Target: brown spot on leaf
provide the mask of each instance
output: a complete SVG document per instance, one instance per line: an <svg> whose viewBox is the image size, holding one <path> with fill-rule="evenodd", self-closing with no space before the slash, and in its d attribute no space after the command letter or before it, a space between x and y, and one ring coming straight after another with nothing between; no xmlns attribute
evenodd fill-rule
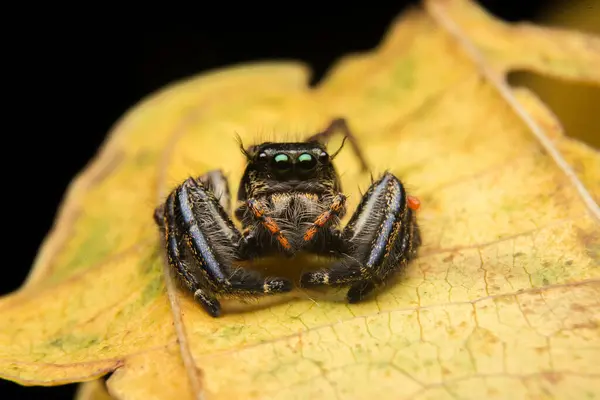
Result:
<svg viewBox="0 0 600 400"><path fill-rule="evenodd" d="M586 308L582 305L577 303L573 303L570 305L570 309L575 312L582 312L586 311Z"/></svg>
<svg viewBox="0 0 600 400"><path fill-rule="evenodd" d="M571 325L571 329L574 330L580 329L585 330L594 330L598 328L598 323L595 321L591 321L583 323L578 323Z"/></svg>
<svg viewBox="0 0 600 400"><path fill-rule="evenodd" d="M514 303L514 300L513 296L499 296L493 299L494 303L501 305L502 304L510 304Z"/></svg>
<svg viewBox="0 0 600 400"><path fill-rule="evenodd" d="M554 372L543 372L542 375L543 378L552 384L555 385L561 382L564 378L563 374Z"/></svg>
<svg viewBox="0 0 600 400"><path fill-rule="evenodd" d="M446 257L441 260L444 262L452 262L454 258L454 253L452 253Z"/></svg>
<svg viewBox="0 0 600 400"><path fill-rule="evenodd" d="M548 284L550 283L549 280L545 277L543 277L542 282L544 286L550 285Z"/></svg>

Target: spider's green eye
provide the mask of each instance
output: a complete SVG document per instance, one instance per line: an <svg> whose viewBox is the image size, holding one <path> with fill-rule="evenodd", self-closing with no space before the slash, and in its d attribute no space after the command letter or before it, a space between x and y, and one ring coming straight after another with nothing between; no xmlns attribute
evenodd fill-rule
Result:
<svg viewBox="0 0 600 400"><path fill-rule="evenodd" d="M274 168L281 171L285 171L290 170L292 166L289 156L285 154L277 154L273 159L273 164Z"/></svg>
<svg viewBox="0 0 600 400"><path fill-rule="evenodd" d="M315 167L317 163L317 162L316 158L312 155L308 153L303 153L297 158L299 168L305 170L309 170Z"/></svg>

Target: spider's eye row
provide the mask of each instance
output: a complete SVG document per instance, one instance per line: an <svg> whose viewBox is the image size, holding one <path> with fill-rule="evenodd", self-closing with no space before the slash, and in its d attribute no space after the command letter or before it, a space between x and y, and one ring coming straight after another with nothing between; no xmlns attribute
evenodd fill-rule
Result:
<svg viewBox="0 0 600 400"><path fill-rule="evenodd" d="M297 158L299 168L304 170L308 170L312 169L316 166L317 162L316 158L312 155L308 153L303 153Z"/></svg>
<svg viewBox="0 0 600 400"><path fill-rule="evenodd" d="M266 159L267 156L266 153L262 152L258 155L258 157L261 161L262 160Z"/></svg>
<svg viewBox="0 0 600 400"><path fill-rule="evenodd" d="M286 171L290 169L291 169L292 165L290 158L288 155L281 153L276 155L273 158L273 166L277 169L281 171Z"/></svg>
<svg viewBox="0 0 600 400"><path fill-rule="evenodd" d="M319 154L319 160L324 163L326 163L329 159L329 154L326 152L324 151Z"/></svg>

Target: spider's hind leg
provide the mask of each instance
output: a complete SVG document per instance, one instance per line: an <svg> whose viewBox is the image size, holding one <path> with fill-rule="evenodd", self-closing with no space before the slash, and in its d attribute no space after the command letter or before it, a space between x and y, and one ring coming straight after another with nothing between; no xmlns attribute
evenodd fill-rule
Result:
<svg viewBox="0 0 600 400"><path fill-rule="evenodd" d="M403 267L416 256L421 240L414 210L410 207L407 195L401 182L393 174L385 173L382 177L371 185L342 234L342 238L348 243L348 255L351 262L338 262L329 269L307 273L301 278L302 285L306 287L318 285L343 286L350 286L347 295L348 302L354 303L361 300L380 285L384 284L390 275Z"/></svg>
<svg viewBox="0 0 600 400"><path fill-rule="evenodd" d="M176 273L180 280L209 314L215 317L220 315L220 304L216 297L220 295L247 295L280 293L290 291L292 287L290 282L281 278L264 278L257 273L247 272L239 274L232 267L232 262L247 259L247 249L245 240L234 225L223 206L224 196L216 197L212 190L215 186L214 178L223 177L217 171L205 175L197 179L190 178L170 193L164 205L158 208L155 213L155 218L164 235L168 261L170 266Z"/></svg>
<svg viewBox="0 0 600 400"><path fill-rule="evenodd" d="M362 171L368 171L368 164L355 136L350 129L345 118L337 118L332 120L328 126L324 130L313 135L306 139L307 142L316 142L323 143L328 141L330 137L339 132L343 134L349 141L357 158L360 162Z"/></svg>

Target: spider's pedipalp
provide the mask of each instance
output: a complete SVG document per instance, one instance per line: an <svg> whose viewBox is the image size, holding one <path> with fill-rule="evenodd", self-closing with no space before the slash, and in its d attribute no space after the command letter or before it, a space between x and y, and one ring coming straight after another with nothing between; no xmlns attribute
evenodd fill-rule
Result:
<svg viewBox="0 0 600 400"><path fill-rule="evenodd" d="M288 239L282 231L278 223L272 217L268 215L263 204L261 204L256 198L249 198L246 202L251 215L277 240L283 250L289 252L291 249L291 245Z"/></svg>
<svg viewBox="0 0 600 400"><path fill-rule="evenodd" d="M312 240L320 229L321 229L329 222L335 217L345 213L345 208L346 196L339 192L333 199L326 210L318 216L305 232L303 238L304 242L308 242Z"/></svg>

